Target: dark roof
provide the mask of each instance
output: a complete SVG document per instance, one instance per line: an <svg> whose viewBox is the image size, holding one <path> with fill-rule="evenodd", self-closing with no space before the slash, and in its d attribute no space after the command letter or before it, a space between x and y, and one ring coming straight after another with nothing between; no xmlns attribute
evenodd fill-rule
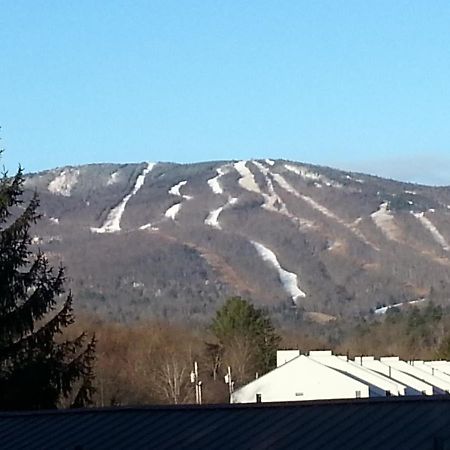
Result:
<svg viewBox="0 0 450 450"><path fill-rule="evenodd" d="M5 449L151 449L179 448L262 449L301 448L318 449L447 449L450 442L450 396L437 397L414 397L285 403L271 404L143 407L139 408L118 408L0 413L0 448Z"/></svg>

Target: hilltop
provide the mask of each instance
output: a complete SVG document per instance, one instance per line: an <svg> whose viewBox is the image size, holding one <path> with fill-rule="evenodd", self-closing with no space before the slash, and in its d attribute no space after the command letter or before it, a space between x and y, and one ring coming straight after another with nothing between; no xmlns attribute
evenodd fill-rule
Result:
<svg viewBox="0 0 450 450"><path fill-rule="evenodd" d="M192 164L152 163L124 164L99 164L60 168L26 176L26 189L29 196L35 189L39 193L43 218L36 226L34 241L55 262L64 261L79 309L122 320L151 317L202 320L208 317L231 295L240 295L268 308L276 319L287 321L306 312L323 321L340 316L368 315L380 307L425 299L447 304L450 281L450 188L423 186L290 161L265 160L208 162Z"/></svg>

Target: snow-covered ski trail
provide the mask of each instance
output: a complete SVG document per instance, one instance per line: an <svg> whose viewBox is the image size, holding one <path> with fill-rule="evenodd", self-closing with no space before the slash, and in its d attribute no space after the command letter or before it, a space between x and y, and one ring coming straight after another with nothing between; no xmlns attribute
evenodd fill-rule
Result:
<svg viewBox="0 0 450 450"><path fill-rule="evenodd" d="M65 169L51 181L48 186L48 190L54 194L61 195L66 197L70 197L73 188L77 183L80 172L78 169Z"/></svg>
<svg viewBox="0 0 450 450"><path fill-rule="evenodd" d="M278 274L281 284L292 300L295 305L299 305L300 298L306 298L306 293L300 289L298 282L298 276L294 273L285 270L280 264L274 252L259 242L251 241L263 261L275 268Z"/></svg>
<svg viewBox="0 0 450 450"><path fill-rule="evenodd" d="M225 210L229 208L236 203L237 203L238 199L228 195L227 202L222 206L210 211L204 222L207 225L221 230L219 219L220 214ZM217 175L214 177L209 179L207 182L214 194L219 195L223 195L224 191L219 181L220 178L229 172L229 167L226 165L216 169Z"/></svg>
<svg viewBox="0 0 450 450"><path fill-rule="evenodd" d="M363 234L356 227L358 222L355 224L350 224L345 221L329 209L312 198L298 192L281 174L275 173L273 175L274 179L278 184L282 188L286 191L295 196L301 199L317 211L348 229L349 231L366 244L375 249L378 249L373 244L369 242Z"/></svg>
<svg viewBox="0 0 450 450"><path fill-rule="evenodd" d="M393 216L388 209L388 204L389 203L385 202L379 205L379 209L375 212L371 214L371 218L375 224L385 236L387 239L399 242L402 233L400 229L397 225Z"/></svg>
<svg viewBox="0 0 450 450"><path fill-rule="evenodd" d="M238 162L234 164L234 167L240 176L238 183L242 188L248 191L258 193L256 194L261 194L261 190L255 180L253 173L248 169L247 165L247 161L243 160Z"/></svg>
<svg viewBox="0 0 450 450"><path fill-rule="evenodd" d="M187 180L183 180L173 186L169 189L168 193L175 196L180 197L184 200L191 200L192 198L191 196L182 194L180 191L181 188L187 184ZM182 202L178 202L167 209L164 215L167 219L175 220L180 211L182 206Z"/></svg>
<svg viewBox="0 0 450 450"><path fill-rule="evenodd" d="M433 238L442 248L445 252L450 252L450 246L444 237L439 231L435 225L425 216L423 212L419 213L412 213L431 234Z"/></svg>
<svg viewBox="0 0 450 450"><path fill-rule="evenodd" d="M91 231L95 233L112 233L121 231L120 223L127 204L132 197L140 190L144 183L147 175L154 167L157 163L148 163L141 173L137 178L134 186L132 192L125 196L119 204L114 208L110 211L102 227L98 228L91 227Z"/></svg>
<svg viewBox="0 0 450 450"><path fill-rule="evenodd" d="M291 220L295 225L301 228L306 227L310 228L314 226L313 222L309 221L306 219L296 216L289 211L286 205L276 192L273 186L272 180L270 177L270 170L258 161L251 161L257 167L264 177L266 182L267 186L268 193L260 192L264 199L264 202L262 206L265 209L285 216Z"/></svg>

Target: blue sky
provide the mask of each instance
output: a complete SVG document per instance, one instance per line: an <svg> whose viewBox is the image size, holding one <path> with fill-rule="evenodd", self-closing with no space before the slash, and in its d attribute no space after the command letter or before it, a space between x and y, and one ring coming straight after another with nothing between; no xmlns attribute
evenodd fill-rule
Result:
<svg viewBox="0 0 450 450"><path fill-rule="evenodd" d="M69 164L97 162L173 161L184 162L224 159L282 158L368 172L395 178L434 184L450 184L450 1L340 1L188 0L138 1L53 1L5 0L1 2L0 27L0 119L2 143L6 150L2 162L13 171L19 162L30 172Z"/></svg>

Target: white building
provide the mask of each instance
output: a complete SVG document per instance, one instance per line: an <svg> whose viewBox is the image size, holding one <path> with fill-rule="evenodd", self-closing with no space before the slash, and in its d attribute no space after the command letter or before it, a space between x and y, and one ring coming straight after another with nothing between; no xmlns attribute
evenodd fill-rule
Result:
<svg viewBox="0 0 450 450"><path fill-rule="evenodd" d="M433 395L433 386L424 382L419 379L385 364L371 356L361 357L355 358L355 362L373 371L384 375L406 385L405 395L409 396L414 395Z"/></svg>
<svg viewBox="0 0 450 450"><path fill-rule="evenodd" d="M231 403L279 402L327 399L345 399L390 396L427 395L450 393L450 363L439 361L413 361L409 363L402 361L397 357L386 357L376 361L374 357L358 357L352 362L345 356L336 356L330 351L312 351L307 355L301 355L299 350L283 350L277 352L277 368L261 377L234 391L231 395Z"/></svg>
<svg viewBox="0 0 450 450"><path fill-rule="evenodd" d="M395 368L405 373L407 373L420 380L424 381L424 382L433 386L433 394L443 394L450 393L450 382L442 379L435 375L433 375L424 370L407 363L407 362L401 360L397 357L385 357L380 359L381 362L393 368Z"/></svg>
<svg viewBox="0 0 450 450"><path fill-rule="evenodd" d="M300 355L285 363L270 372L234 391L231 396L231 403L277 402L284 401L294 401L324 399L350 398L369 397L369 389L367 385L338 372L303 355Z"/></svg>
<svg viewBox="0 0 450 450"><path fill-rule="evenodd" d="M390 379L379 373L373 371L354 362L350 361L345 357L340 357L333 355L331 351L311 351L309 354L309 358L336 370L362 382L369 387L369 393L370 397L376 397L394 395L405 395L405 390L406 386L392 379Z"/></svg>

